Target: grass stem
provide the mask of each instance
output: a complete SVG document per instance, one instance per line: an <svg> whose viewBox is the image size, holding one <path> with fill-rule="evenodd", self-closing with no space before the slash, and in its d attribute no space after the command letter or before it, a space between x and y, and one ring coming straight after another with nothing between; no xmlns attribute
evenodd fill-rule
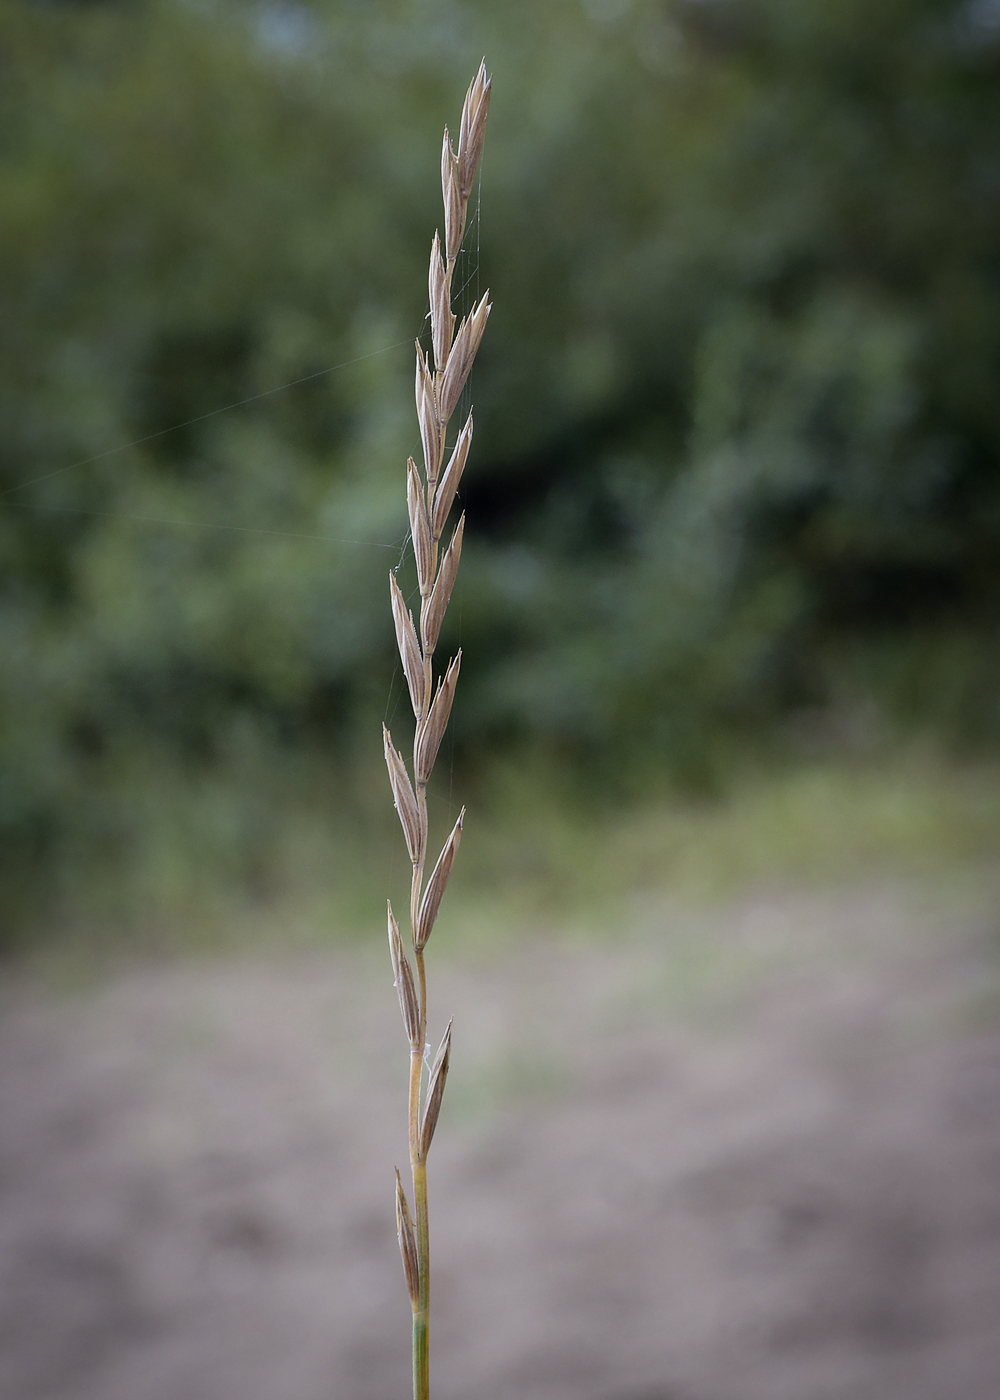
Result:
<svg viewBox="0 0 1000 1400"><path fill-rule="evenodd" d="M412 1351L414 1400L429 1400L429 1327L430 1265L426 1158L437 1120L449 1064L451 1029L449 1022L422 1095L427 1026L427 995L424 949L434 925L462 833L464 808L425 881L428 835L427 785L449 717L462 655L454 656L434 689L434 652L459 565L465 516L461 517L444 552L439 545L463 472L472 435L471 412L445 465L447 428L470 372L490 311L488 292L457 328L451 307L453 270L465 230L468 202L483 143L492 84L483 62L465 97L457 154L445 128L442 161L445 239L436 232L431 249L429 276L433 361L417 342L415 396L423 453L423 474L411 457L407 464L407 505L420 594L419 629L392 572L390 596L398 646L415 721L412 761L409 771L386 728L383 741L391 788L411 859L410 937L415 976L390 905L387 913L390 949L403 1020L410 1046L408 1133L413 1215L397 1170L397 1231L413 1316Z"/></svg>

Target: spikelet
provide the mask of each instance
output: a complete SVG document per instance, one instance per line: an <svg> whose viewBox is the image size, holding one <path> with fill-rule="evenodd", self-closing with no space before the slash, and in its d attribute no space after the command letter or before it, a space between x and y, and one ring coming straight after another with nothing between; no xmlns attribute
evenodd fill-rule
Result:
<svg viewBox="0 0 1000 1400"><path fill-rule="evenodd" d="M398 647L415 717L420 718L425 714L428 700L426 674L420 647L412 617L406 606L394 574L389 572L391 602Z"/></svg>
<svg viewBox="0 0 1000 1400"><path fill-rule="evenodd" d="M433 541L437 542L442 534L463 474L473 433L473 418L471 412L458 438L435 494L431 525Z"/></svg>
<svg viewBox="0 0 1000 1400"><path fill-rule="evenodd" d="M435 923L441 902L451 871L461 838L465 812L464 806L444 846L425 889L420 905L414 944L417 951L423 951Z"/></svg>
<svg viewBox="0 0 1000 1400"><path fill-rule="evenodd" d="M396 809L399 816L411 861L416 864L422 860L426 843L426 822L422 823L412 785L401 756L395 748L388 730L383 724L384 752Z"/></svg>
<svg viewBox="0 0 1000 1400"><path fill-rule="evenodd" d="M443 679L439 680L438 687L426 720L418 729L415 749L414 768L417 782L426 782L430 775L449 719L461 662L461 649L451 662Z"/></svg>
<svg viewBox="0 0 1000 1400"><path fill-rule="evenodd" d="M445 127L442 151L442 182L445 222L445 246L448 263L452 264L457 256L463 238L466 212L461 196L461 186L458 161L451 144L449 130Z"/></svg>
<svg viewBox="0 0 1000 1400"><path fill-rule="evenodd" d="M449 1021L430 1072L426 1101L421 1122L420 1134L422 1155L426 1157L436 1127L449 1067L452 1025Z"/></svg>
<svg viewBox="0 0 1000 1400"><path fill-rule="evenodd" d="M421 609L421 627L425 654L430 655L436 646L442 624L452 592L460 560L465 518L463 514L460 518L440 565L437 578L429 598Z"/></svg>
<svg viewBox="0 0 1000 1400"><path fill-rule="evenodd" d="M447 422L455 409L476 355L491 309L487 293L469 316L463 320L455 337L453 345L437 391L438 409L442 422Z"/></svg>
<svg viewBox="0 0 1000 1400"><path fill-rule="evenodd" d="M449 296L450 287L443 258L439 234L435 232L430 258L428 285L435 370L440 373L445 368L454 335L455 317L451 309Z"/></svg>
<svg viewBox="0 0 1000 1400"><path fill-rule="evenodd" d="M484 59L465 99L461 121L458 157L460 195L463 203L467 201L471 191L483 146L491 92L491 80L488 76Z"/></svg>
<svg viewBox="0 0 1000 1400"><path fill-rule="evenodd" d="M426 357L418 342L416 346L416 367L415 394L426 475L429 481L436 482L442 454L442 433L433 379Z"/></svg>
<svg viewBox="0 0 1000 1400"><path fill-rule="evenodd" d="M388 932L392 965L404 1024L411 1046L420 1047L421 1037L419 1010L412 972L404 950L397 922L389 901L388 906Z"/></svg>
<svg viewBox="0 0 1000 1400"><path fill-rule="evenodd" d="M426 597L434 582L434 555L425 495L412 456L407 463L407 505L421 597Z"/></svg>
<svg viewBox="0 0 1000 1400"><path fill-rule="evenodd" d="M419 1272L418 1253L413 1224L400 1175L397 1168L396 1173L396 1212L397 1234L411 1306L416 1310L419 1299Z"/></svg>

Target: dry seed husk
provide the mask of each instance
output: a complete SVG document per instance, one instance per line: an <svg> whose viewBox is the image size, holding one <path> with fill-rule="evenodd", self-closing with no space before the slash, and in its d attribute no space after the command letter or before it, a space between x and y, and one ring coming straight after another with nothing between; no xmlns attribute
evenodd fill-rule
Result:
<svg viewBox="0 0 1000 1400"><path fill-rule="evenodd" d="M451 144L449 132L447 126L444 131L441 168L445 221L445 245L447 258L450 264L457 257L464 233L465 215L465 203L461 197L458 161Z"/></svg>
<svg viewBox="0 0 1000 1400"><path fill-rule="evenodd" d="M467 201L473 184L483 145L491 91L491 81L487 76L485 60L483 60L477 75L469 89L465 101L461 120L458 157L460 194L463 202Z"/></svg>
<svg viewBox="0 0 1000 1400"><path fill-rule="evenodd" d="M460 649L449 665L443 679L439 679L437 690L426 720L418 729L415 748L414 768L417 782L426 782L430 777L451 712L461 661Z"/></svg>
<svg viewBox="0 0 1000 1400"><path fill-rule="evenodd" d="M421 436L426 476L430 482L436 482L442 453L441 430L433 381L424 353L417 342L416 355L415 399Z"/></svg>
<svg viewBox="0 0 1000 1400"><path fill-rule="evenodd" d="M431 250L428 281L435 371L440 373L446 364L454 335L455 317L451 309L449 297L450 288L442 255L440 237L436 231Z"/></svg>
<svg viewBox="0 0 1000 1400"><path fill-rule="evenodd" d="M438 389L438 409L441 421L447 423L455 409L476 355L491 309L488 291L471 313L462 322L455 337Z"/></svg>
<svg viewBox="0 0 1000 1400"><path fill-rule="evenodd" d="M459 520L440 565L437 578L431 593L421 609L421 625L425 655L430 655L436 646L444 616L451 596L460 560L465 518L463 513Z"/></svg>
<svg viewBox="0 0 1000 1400"><path fill-rule="evenodd" d="M429 698L427 676L412 616L407 608L394 574L389 572L391 602L398 647L415 717L419 719L425 715Z"/></svg>
<svg viewBox="0 0 1000 1400"><path fill-rule="evenodd" d="M424 492L416 466L411 456L407 464L407 504L420 593L422 597L427 596L434 582L434 554Z"/></svg>
<svg viewBox="0 0 1000 1400"><path fill-rule="evenodd" d="M384 752L396 809L400 819L411 861L415 864L422 858L424 846L424 830L419 817L419 811L411 782L401 756L394 746L388 729L383 724Z"/></svg>
<svg viewBox="0 0 1000 1400"><path fill-rule="evenodd" d="M473 434L473 417L471 412L457 440L436 492L433 508L432 535L435 541L440 539L463 474Z"/></svg>
<svg viewBox="0 0 1000 1400"><path fill-rule="evenodd" d="M398 925L390 903L388 903L388 934L395 985L397 989L404 1025L411 1047L420 1045L421 1039L420 1022L417 998L413 975L403 946Z"/></svg>
<svg viewBox="0 0 1000 1400"><path fill-rule="evenodd" d="M430 1074L426 1101L420 1128L421 1156L425 1159L430 1146L438 1119L449 1067L452 1024L450 1020L437 1052Z"/></svg>
<svg viewBox="0 0 1000 1400"><path fill-rule="evenodd" d="M397 1234L407 1287L412 1307L417 1308L419 1300L419 1267L414 1228L401 1178L397 1167L396 1172L396 1212Z"/></svg>
<svg viewBox="0 0 1000 1400"><path fill-rule="evenodd" d="M443 848L425 889L420 905L414 946L419 951L425 947L436 920L443 894L448 882L456 853L460 842L465 812L464 806Z"/></svg>

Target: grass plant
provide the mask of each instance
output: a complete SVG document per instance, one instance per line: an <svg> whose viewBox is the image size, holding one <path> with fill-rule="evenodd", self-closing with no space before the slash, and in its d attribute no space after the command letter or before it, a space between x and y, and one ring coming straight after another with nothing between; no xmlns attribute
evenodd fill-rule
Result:
<svg viewBox="0 0 1000 1400"><path fill-rule="evenodd" d="M415 721L412 761L409 771L388 730L384 727L384 750L394 799L412 865L409 924L412 964L390 902L388 906L388 931L393 970L410 1051L408 1126L412 1212L398 1168L396 1174L397 1231L413 1316L412 1347L414 1400L429 1400L428 1338L430 1293L427 1157L437 1122L449 1067L452 1023L447 1026L425 1084L423 1072L427 1027L427 998L424 951L436 919L462 836L463 808L428 877L425 873L428 848L427 788L452 707L461 661L460 650L434 684L434 653L460 564L465 514L460 517L445 548L440 545L467 460L473 432L471 411L445 461L449 425L466 383L491 309L487 292L457 327L452 307L452 280L465 229L468 204L482 148L491 88L484 61L469 88L463 108L457 154L445 127L442 152L444 241L436 231L430 253L429 292L432 349L430 358L417 341L415 393L423 456L422 471L410 457L407 464L407 504L419 589L419 619L415 622L393 572L389 576L391 606L399 651Z"/></svg>

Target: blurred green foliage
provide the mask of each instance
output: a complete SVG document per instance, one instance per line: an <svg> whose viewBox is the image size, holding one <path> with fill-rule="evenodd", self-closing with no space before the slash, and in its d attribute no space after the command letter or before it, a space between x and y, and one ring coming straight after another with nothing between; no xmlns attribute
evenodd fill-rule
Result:
<svg viewBox="0 0 1000 1400"><path fill-rule="evenodd" d="M86 887L168 906L200 870L264 894L326 819L382 808L378 729L395 667L384 575L405 553L402 463L417 446L409 345L424 323L427 246L438 215L437 135L484 51L496 78L480 208L466 242L463 296L490 285L496 306L475 375L477 437L466 491L469 543L444 645L465 649L455 753L471 772L514 752L616 784L714 780L740 751L866 744L914 726L975 747L1000 738L1000 392L1000 5L932 0L412 0L0 2L0 562L0 877L14 909L77 901Z"/></svg>

